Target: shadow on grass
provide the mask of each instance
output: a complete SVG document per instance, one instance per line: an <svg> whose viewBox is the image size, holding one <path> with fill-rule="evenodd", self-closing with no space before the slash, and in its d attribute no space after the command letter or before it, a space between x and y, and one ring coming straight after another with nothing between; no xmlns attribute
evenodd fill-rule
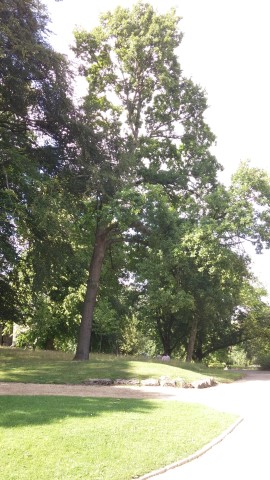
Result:
<svg viewBox="0 0 270 480"><path fill-rule="evenodd" d="M52 396L48 397L34 396L2 396L0 399L0 427L11 428L26 426L40 425L49 424L63 420L67 418L84 418L95 417L103 415L108 415L114 412L123 412L127 413L134 412L142 414L147 414L158 406L152 401L134 399L102 398L89 398Z"/></svg>
<svg viewBox="0 0 270 480"><path fill-rule="evenodd" d="M79 384L90 378L130 378L132 375L128 363L115 364L107 362L91 362L81 363L69 361L43 362L24 361L19 364L17 362L11 363L3 368L0 377L0 381L31 383L41 383L48 384L52 383L59 384L67 383L74 384Z"/></svg>

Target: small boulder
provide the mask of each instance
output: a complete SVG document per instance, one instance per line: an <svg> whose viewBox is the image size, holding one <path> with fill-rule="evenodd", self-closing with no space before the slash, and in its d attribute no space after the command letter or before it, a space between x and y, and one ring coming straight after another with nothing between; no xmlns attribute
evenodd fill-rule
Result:
<svg viewBox="0 0 270 480"><path fill-rule="evenodd" d="M175 386L179 388L184 388L185 386L185 380L184 382L183 378L178 377L176 378L175 379Z"/></svg>
<svg viewBox="0 0 270 480"><path fill-rule="evenodd" d="M191 383L191 387L194 388L202 389L203 388L208 388L213 386L217 384L217 383L214 378L210 377L208 378L207 378L195 381Z"/></svg>
<svg viewBox="0 0 270 480"><path fill-rule="evenodd" d="M174 387L176 386L176 384L175 380L165 376L161 376L159 379L159 385L163 387L167 386Z"/></svg>
<svg viewBox="0 0 270 480"><path fill-rule="evenodd" d="M117 385L139 385L140 383L141 382L137 379L115 379L114 384Z"/></svg>
<svg viewBox="0 0 270 480"><path fill-rule="evenodd" d="M86 385L99 385L108 386L113 384L113 380L108 378L103 378L105 379L90 379L83 382Z"/></svg>
<svg viewBox="0 0 270 480"><path fill-rule="evenodd" d="M142 386L159 386L159 380L157 379L152 378L148 378L148 379L141 380L141 382L140 382Z"/></svg>

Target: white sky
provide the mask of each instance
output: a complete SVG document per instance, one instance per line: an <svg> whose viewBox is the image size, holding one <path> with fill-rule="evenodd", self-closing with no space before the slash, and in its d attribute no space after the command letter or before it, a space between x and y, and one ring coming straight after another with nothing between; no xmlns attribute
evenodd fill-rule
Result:
<svg viewBox="0 0 270 480"><path fill-rule="evenodd" d="M180 50L180 63L185 75L192 78L194 82L199 84L206 90L209 108L205 117L218 140L214 152L218 160L225 168L221 180L227 183L241 160L250 159L251 165L267 170L270 175L269 149L270 137L270 125L269 121L270 109L270 4L268 0L147 0L160 12L164 12L175 6L178 15L182 17L180 24L184 36ZM68 53L68 47L73 41L72 32L76 25L90 30L97 25L100 13L114 9L119 5L129 7L134 4L134 0L101 0L97 2L89 0L42 0L47 6L52 21L51 29L55 34L53 43L56 50ZM270 251L260 255L253 255L253 271L262 283L270 290Z"/></svg>

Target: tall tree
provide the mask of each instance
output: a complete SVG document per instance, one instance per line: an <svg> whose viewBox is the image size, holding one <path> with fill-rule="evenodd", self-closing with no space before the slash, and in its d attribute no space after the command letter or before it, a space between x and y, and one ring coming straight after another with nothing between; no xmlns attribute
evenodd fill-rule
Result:
<svg viewBox="0 0 270 480"><path fill-rule="evenodd" d="M214 139L203 117L206 106L206 99L201 89L183 76L177 57L176 50L183 38L178 27L179 19L173 10L165 15L158 15L150 4L139 2L130 10L118 7L114 13L106 13L101 18L100 25L91 32L81 31L76 32L76 53L81 61L81 72L88 80L89 88L83 107L82 117L84 124L84 133L80 136L81 156L79 170L80 178L85 178L85 194L95 206L96 228L79 337L75 360L85 360L89 359L89 347L93 317L102 267L108 247L118 240L122 241L144 236L148 228L144 218L144 203L152 185L160 186L161 190L168 193L172 202L178 202L186 196L196 196L198 205L205 192L212 188L218 166L216 160L208 151Z"/></svg>

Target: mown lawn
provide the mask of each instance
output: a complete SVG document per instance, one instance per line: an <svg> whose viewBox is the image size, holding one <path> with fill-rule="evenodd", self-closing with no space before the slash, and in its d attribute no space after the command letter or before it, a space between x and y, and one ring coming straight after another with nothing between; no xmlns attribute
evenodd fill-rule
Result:
<svg viewBox="0 0 270 480"><path fill-rule="evenodd" d="M191 382L202 378L211 376L216 378L220 382L229 382L241 377L240 375L233 372L209 368L205 366L192 364L186 365L173 360L166 364L155 359L138 359L130 357L126 357L92 354L89 362L76 362L72 361L73 355L61 352L52 352L14 349L0 347L0 382L8 382L72 384L79 384L91 378L109 378L113 379L120 378L125 379L136 378L140 380L147 378L157 378L161 376L166 376L172 378L180 377L186 382Z"/></svg>
<svg viewBox="0 0 270 480"><path fill-rule="evenodd" d="M7 480L75 480L79 479L104 480L127 480L182 459L199 449L222 432L236 419L235 415L221 413L200 405L169 401L153 401L145 400L62 397L27 397L1 396L0 404L1 477Z"/></svg>

